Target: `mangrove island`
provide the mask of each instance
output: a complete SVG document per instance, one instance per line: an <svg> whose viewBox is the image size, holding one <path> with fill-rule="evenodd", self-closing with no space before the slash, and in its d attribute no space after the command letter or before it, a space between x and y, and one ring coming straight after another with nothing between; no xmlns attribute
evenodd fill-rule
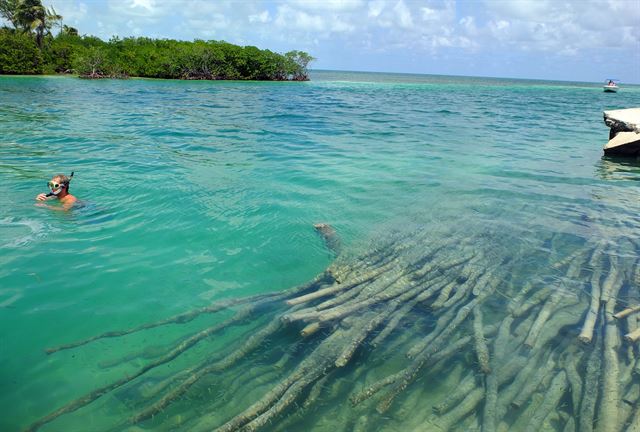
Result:
<svg viewBox="0 0 640 432"><path fill-rule="evenodd" d="M80 35L77 29L62 24L63 17L52 8L45 8L40 0L0 0L0 16L13 27L0 27L0 74L29 75L67 73L73 73L85 78L122 78L135 77L200 80L238 80L305 81L309 79L307 67L314 58L306 52L295 50L282 54L251 46L239 46L223 41L212 41L196 40L192 42L141 37L112 38L106 42L95 36ZM58 33L54 36L52 30L59 27Z"/></svg>

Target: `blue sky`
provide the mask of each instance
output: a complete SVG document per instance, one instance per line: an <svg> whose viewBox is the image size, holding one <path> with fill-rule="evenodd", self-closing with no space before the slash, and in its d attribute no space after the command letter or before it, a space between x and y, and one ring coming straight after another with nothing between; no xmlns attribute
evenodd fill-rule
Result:
<svg viewBox="0 0 640 432"><path fill-rule="evenodd" d="M563 1L527 0L293 0L284 1L242 0L44 0L64 16L67 24L78 28L81 34L90 34L106 39L112 36L143 36L189 40L196 38L222 40L242 45L253 45L279 52L295 49L305 50L317 58L312 68L326 69L399 72L569 80L598 82L608 78L617 78L627 83L640 83L640 0Z"/></svg>

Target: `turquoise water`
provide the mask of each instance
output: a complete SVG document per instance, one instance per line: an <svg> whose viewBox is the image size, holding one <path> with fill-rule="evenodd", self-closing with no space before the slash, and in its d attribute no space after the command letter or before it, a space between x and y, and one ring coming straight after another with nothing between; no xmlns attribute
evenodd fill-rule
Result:
<svg viewBox="0 0 640 432"><path fill-rule="evenodd" d="M314 230L313 223L328 222L339 232L344 249L354 254L392 230L424 229L444 233L454 230L464 239L487 227L518 242L517 254L524 260L531 254L527 275L544 280L547 270L535 253L542 238L561 233L564 251L589 241L640 237L639 165L636 161L604 159L601 152L609 132L602 120L602 110L640 106L640 87L626 86L617 94L605 94L597 84L317 71L308 83L190 82L154 80L90 81L64 77L0 77L0 217L0 430L20 430L69 401L141 367L160 350L203 326L201 321L160 328L119 339L105 339L77 349L46 356L44 349L101 333L159 320L216 300L281 290L308 281L328 266L334 257ZM144 397L141 385L123 389L43 427L42 431L124 430L120 423L135 411L131 406ZM70 189L83 203L68 213L33 206L35 197L53 174L76 172ZM242 337L240 332L230 331L212 338L159 373L161 377ZM186 409L167 414L168 421L139 426L156 430L192 430L194 414ZM306 426L322 431L331 398L323 410L306 414ZM187 407L202 411L207 399L199 393ZM381 430L396 430L402 423L376 422ZM257 365L271 361L256 354Z"/></svg>

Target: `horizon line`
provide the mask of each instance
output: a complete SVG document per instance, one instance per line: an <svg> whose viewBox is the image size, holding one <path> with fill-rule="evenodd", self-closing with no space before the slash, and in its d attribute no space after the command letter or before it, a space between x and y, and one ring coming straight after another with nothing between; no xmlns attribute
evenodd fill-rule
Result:
<svg viewBox="0 0 640 432"><path fill-rule="evenodd" d="M456 77L463 78L474 78L497 79L503 79L529 81L554 82L573 83L596 84L601 84L609 79L604 79L600 81L584 81L580 80L574 81L563 79L535 78L525 78L517 77L499 76L477 75L451 74L428 73L424 72L408 72L386 71L362 70L332 69L309 68L310 73L315 71L324 72L336 72L359 73L384 74L409 75L422 76ZM621 81L621 83L639 87L640 83Z"/></svg>

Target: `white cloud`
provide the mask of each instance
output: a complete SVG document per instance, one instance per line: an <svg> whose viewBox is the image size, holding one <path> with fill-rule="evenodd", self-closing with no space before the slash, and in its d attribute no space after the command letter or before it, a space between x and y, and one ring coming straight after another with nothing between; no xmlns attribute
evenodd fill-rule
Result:
<svg viewBox="0 0 640 432"><path fill-rule="evenodd" d="M298 10L286 5L278 6L275 22L275 24L279 27L291 30L301 30L305 32L324 32L326 29L326 23L324 19L321 15L311 14L304 11Z"/></svg>
<svg viewBox="0 0 640 432"><path fill-rule="evenodd" d="M434 21L438 19L439 15L436 10L428 7L422 7L421 10L421 15L423 20L426 21Z"/></svg>
<svg viewBox="0 0 640 432"><path fill-rule="evenodd" d="M462 18L461 18L459 22L459 24L466 34L472 36L476 36L478 33L478 29L476 25L474 17L470 16L466 16Z"/></svg>
<svg viewBox="0 0 640 432"><path fill-rule="evenodd" d="M409 28L413 27L413 21L411 12L404 2L403 0L399 0L394 7L394 12L396 13L399 25L404 28Z"/></svg>
<svg viewBox="0 0 640 432"><path fill-rule="evenodd" d="M341 19L336 19L331 22L331 26L330 28L332 32L339 33L347 33L355 31L356 28L355 25L347 21L339 20Z"/></svg>
<svg viewBox="0 0 640 432"><path fill-rule="evenodd" d="M265 10L258 14L252 14L248 16L248 20L252 23L256 22L261 23L266 23L270 21L270 14L268 10Z"/></svg>
<svg viewBox="0 0 640 432"><path fill-rule="evenodd" d="M370 18L375 18L379 17L385 7L385 2L382 0L376 0L368 3L367 12L367 16Z"/></svg>
<svg viewBox="0 0 640 432"><path fill-rule="evenodd" d="M364 0L289 0L288 4L298 9L320 12L328 11L329 12L338 12L353 11L361 9L364 4Z"/></svg>
<svg viewBox="0 0 640 432"><path fill-rule="evenodd" d="M359 27L357 22L356 15L351 12L351 7L347 8L343 3L347 3L351 6L361 2L341 2L327 3L334 6L323 11L318 7L310 7L305 2L305 7L301 8L296 8L297 2L278 5L275 15L274 23L284 33L289 37L295 34L297 40L314 44L318 40L325 40L333 35L350 33Z"/></svg>
<svg viewBox="0 0 640 432"><path fill-rule="evenodd" d="M226 18L223 14L216 13L214 14L208 15L201 18L191 18L187 21L189 28L195 30L199 36L206 39L217 37L215 38L225 39L224 34L225 30L233 26L232 22Z"/></svg>
<svg viewBox="0 0 640 432"><path fill-rule="evenodd" d="M150 12L152 12L155 8L155 1L151 0L132 0L130 7L135 8L139 7L145 9Z"/></svg>
<svg viewBox="0 0 640 432"><path fill-rule="evenodd" d="M456 5L454 0L448 0L437 2L431 1L420 8L420 13L422 20L431 23L453 22L456 18Z"/></svg>
<svg viewBox="0 0 640 432"><path fill-rule="evenodd" d="M566 2L561 2L545 0L519 0L515 1L488 1L485 3L488 8L495 11L502 17L527 21L538 21L552 19L556 18L548 15L551 11L556 11Z"/></svg>
<svg viewBox="0 0 640 432"><path fill-rule="evenodd" d="M509 29L510 25L509 21L503 20L499 20L497 21L490 21L489 24L489 28L499 37L500 32L506 31Z"/></svg>
<svg viewBox="0 0 640 432"><path fill-rule="evenodd" d="M127 20L127 26L131 31L132 34L136 36L138 36L142 35L142 29L136 25L134 21L133 20L129 20L128 22Z"/></svg>
<svg viewBox="0 0 640 432"><path fill-rule="evenodd" d="M171 11L169 3L162 3L155 0L108 0L108 6L110 11L116 16L120 16L125 15L133 17L138 17L143 20L153 19L162 16L167 15Z"/></svg>
<svg viewBox="0 0 640 432"><path fill-rule="evenodd" d="M605 3L600 1L562 2L543 0L521 0L512 2L502 2L488 1L484 4L491 18L487 25L488 35L494 37L497 42L513 46L522 46L526 49L552 53L555 52L567 55L576 55L584 50L616 46L619 41L631 48L635 44L637 50L640 39L640 8L637 0L610 0ZM502 26L503 22L509 22L509 28Z"/></svg>

